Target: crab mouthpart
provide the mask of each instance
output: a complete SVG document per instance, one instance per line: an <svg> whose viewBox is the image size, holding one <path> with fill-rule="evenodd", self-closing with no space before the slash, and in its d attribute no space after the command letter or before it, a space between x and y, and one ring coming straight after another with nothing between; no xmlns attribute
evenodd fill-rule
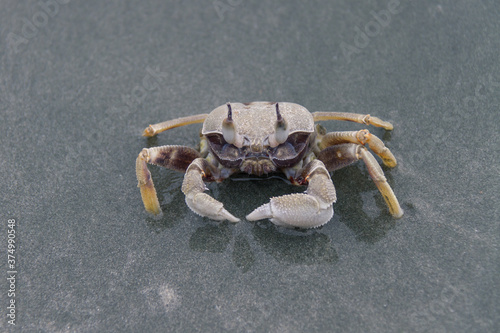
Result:
<svg viewBox="0 0 500 333"><path fill-rule="evenodd" d="M244 160L240 168L241 171L246 173L255 175L259 176L270 173L276 170L276 168L272 162L266 158L257 159L259 158L251 158Z"/></svg>

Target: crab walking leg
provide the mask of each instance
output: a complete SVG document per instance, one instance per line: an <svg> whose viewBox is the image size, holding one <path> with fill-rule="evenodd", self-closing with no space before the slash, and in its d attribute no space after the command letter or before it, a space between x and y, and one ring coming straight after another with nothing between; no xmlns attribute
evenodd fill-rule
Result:
<svg viewBox="0 0 500 333"><path fill-rule="evenodd" d="M387 205L392 216L396 218L399 218L403 216L404 212L399 203L392 189L388 183L382 169L372 154L364 147L360 147L360 154L367 167L369 173L372 179L382 195Z"/></svg>
<svg viewBox="0 0 500 333"><path fill-rule="evenodd" d="M148 170L147 163L162 166L174 170L184 172L193 160L200 156L199 152L191 148L182 146L160 146L162 147L147 148L143 149L136 159L136 174L142 198L146 211L155 215L157 215L161 213L160 205L158 200L156 191L152 180L150 171Z"/></svg>
<svg viewBox="0 0 500 333"><path fill-rule="evenodd" d="M335 145L322 150L318 157L319 160L323 161L329 171L334 171L351 164L361 159L363 160L367 167L370 176L382 195L387 205L392 216L399 218L403 216L404 212L399 203L392 189L388 183L380 166L373 155L367 150L367 148L358 144L346 143L344 144Z"/></svg>
<svg viewBox="0 0 500 333"><path fill-rule="evenodd" d="M319 147L321 149L338 144L345 143L354 143L363 145L367 144L370 149L381 158L384 164L389 167L396 167L397 162L394 156L391 152L377 136L372 135L367 129L356 131L332 132L325 134L321 139Z"/></svg>
<svg viewBox="0 0 500 333"><path fill-rule="evenodd" d="M391 123L384 121L376 117L373 117L368 114L360 114L341 112L316 111L312 113L314 121L333 120L350 121L363 124L376 126L377 127L382 127L387 130L392 130L393 126Z"/></svg>
<svg viewBox="0 0 500 333"><path fill-rule="evenodd" d="M271 198L269 203L263 205L256 209L245 218L250 221L258 220L268 218L276 225L287 227L312 228L318 227L328 222L333 217L333 204L336 200L336 194L335 189L328 172L323 163L319 160L313 160L300 172L298 180L304 183L308 183L308 187L305 193L285 195Z"/></svg>
<svg viewBox="0 0 500 333"><path fill-rule="evenodd" d="M206 118L209 114L201 114L185 117L179 118L151 125L148 126L143 132L143 136L150 137L154 136L162 132L173 128L187 125L197 123L202 123Z"/></svg>
<svg viewBox="0 0 500 333"><path fill-rule="evenodd" d="M231 222L237 222L240 220L224 209L223 204L205 193L202 193L207 189L203 180L203 178L208 179L215 179L213 171L208 161L202 158L197 158L188 166L182 185L182 191L185 195L185 199L186 203L191 210L197 214L207 217L214 220L228 220Z"/></svg>

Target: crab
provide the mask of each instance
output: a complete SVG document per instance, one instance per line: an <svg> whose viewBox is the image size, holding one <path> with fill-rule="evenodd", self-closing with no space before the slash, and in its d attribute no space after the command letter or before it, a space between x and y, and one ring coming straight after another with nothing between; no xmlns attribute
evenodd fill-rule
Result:
<svg viewBox="0 0 500 333"><path fill-rule="evenodd" d="M395 167L397 163L394 156L381 140L365 129L354 131L328 132L315 121L336 120L350 121L392 130L393 124L368 115L338 112L310 112L301 105L285 102L253 102L249 103L227 103L216 108L208 114L193 115L151 125L144 130L143 136L151 137L166 130L185 125L203 122L199 149L175 145L169 145L143 149L136 159L136 173L142 198L146 211L155 215L162 213L150 172L147 165L151 164L186 173L181 186L187 206L196 214L215 220L235 222L240 220L226 210L222 203L207 194L205 182L222 181L237 172L260 176L278 172L283 173L294 185L308 185L305 192L272 197L269 202L257 208L245 217L249 221L267 219L279 226L290 228L314 228L326 224L333 216L333 205L336 201L336 191L329 173L361 160L365 163L370 176L385 200L391 215L396 218L403 216L403 211L379 164L367 147L382 159L383 164L389 167Z"/></svg>

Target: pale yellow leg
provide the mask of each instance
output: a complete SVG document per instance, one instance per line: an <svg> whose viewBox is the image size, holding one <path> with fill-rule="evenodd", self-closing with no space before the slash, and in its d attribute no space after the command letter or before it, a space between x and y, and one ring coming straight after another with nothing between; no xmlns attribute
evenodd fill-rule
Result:
<svg viewBox="0 0 500 333"><path fill-rule="evenodd" d="M150 171L149 171L147 166L147 162L149 162L149 154L148 149L143 149L139 155L136 161L136 173L138 181L138 186L140 189L141 195L146 211L155 215L161 214L161 210L159 202L157 198L157 194L152 180Z"/></svg>
<svg viewBox="0 0 500 333"><path fill-rule="evenodd" d="M394 156L391 152L377 136L371 134L367 129L357 131L331 132L326 134L320 138L319 148L321 149L338 144L345 143L352 143L364 145L367 144L370 149L381 158L384 164L389 167L396 167L397 162Z"/></svg>
<svg viewBox="0 0 500 333"><path fill-rule="evenodd" d="M147 164L152 164L161 166L175 171L185 172L191 162L200 156L199 152L192 148L183 146L159 146L161 147L144 148L138 156L136 162L136 173L141 195L146 211L155 215L157 215L161 213L160 205L157 198L157 194Z"/></svg>
<svg viewBox="0 0 500 333"><path fill-rule="evenodd" d="M399 218L403 216L403 211L392 189L388 183L381 167L373 155L358 140L357 134L364 131L356 131L352 132L335 132L329 133L320 138L320 146L325 146L317 156L325 165L329 171L337 170L353 163L361 159L363 160L371 177L384 199L392 216ZM396 166L396 160L379 139L380 143L367 144L376 152L380 155L387 166ZM382 150L383 146L387 151Z"/></svg>
<svg viewBox="0 0 500 333"><path fill-rule="evenodd" d="M359 152L360 155L367 167L367 169L372 179L382 195L387 205L392 216L399 218L403 216L404 212L399 203L392 189L388 183L380 166L372 154L364 147L360 147Z"/></svg>
<svg viewBox="0 0 500 333"><path fill-rule="evenodd" d="M376 117L373 117L368 114L360 114L341 112L334 112L318 111L312 113L314 121L333 120L351 121L354 122L368 125L372 125L377 127L381 127L387 130L392 130L393 126L391 123L384 121Z"/></svg>
<svg viewBox="0 0 500 333"><path fill-rule="evenodd" d="M204 122L208 114L201 114L185 117L179 118L151 125L144 130L143 136L150 137L157 135L157 134L170 129L191 124Z"/></svg>

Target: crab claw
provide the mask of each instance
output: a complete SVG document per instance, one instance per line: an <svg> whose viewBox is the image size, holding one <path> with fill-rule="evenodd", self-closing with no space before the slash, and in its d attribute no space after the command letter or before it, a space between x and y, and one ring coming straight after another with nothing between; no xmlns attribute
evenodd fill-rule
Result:
<svg viewBox="0 0 500 333"><path fill-rule="evenodd" d="M240 220L227 211L223 206L223 204L205 193L197 193L192 196L187 195L185 201L189 208L198 215L205 216L211 219L220 221L227 220L231 222L237 222Z"/></svg>
<svg viewBox="0 0 500 333"><path fill-rule="evenodd" d="M246 217L247 220L252 221L268 218L275 224L281 226L291 228L295 227L304 228L314 228L325 224L333 217L333 204L336 200L336 194L335 189L328 172L322 162L318 160L312 160L299 174L300 178L308 182L308 187L306 193L300 193L292 194L271 198L269 203L263 205L256 209Z"/></svg>
<svg viewBox="0 0 500 333"><path fill-rule="evenodd" d="M269 203L262 205L246 216L246 220L253 221L268 218L276 225L291 228L295 227L304 228L314 228L325 224L331 219L334 213L332 204L321 203L318 199L308 194L301 193L271 198Z"/></svg>
<svg viewBox="0 0 500 333"><path fill-rule="evenodd" d="M187 168L182 187L182 191L185 195L185 201L189 208L195 213L201 216L205 216L211 219L220 221L224 220L228 220L231 222L237 222L240 220L224 209L223 204L207 194L203 192L207 189L203 180L203 177L209 178L213 176L213 171L206 159L200 158L196 158Z"/></svg>

